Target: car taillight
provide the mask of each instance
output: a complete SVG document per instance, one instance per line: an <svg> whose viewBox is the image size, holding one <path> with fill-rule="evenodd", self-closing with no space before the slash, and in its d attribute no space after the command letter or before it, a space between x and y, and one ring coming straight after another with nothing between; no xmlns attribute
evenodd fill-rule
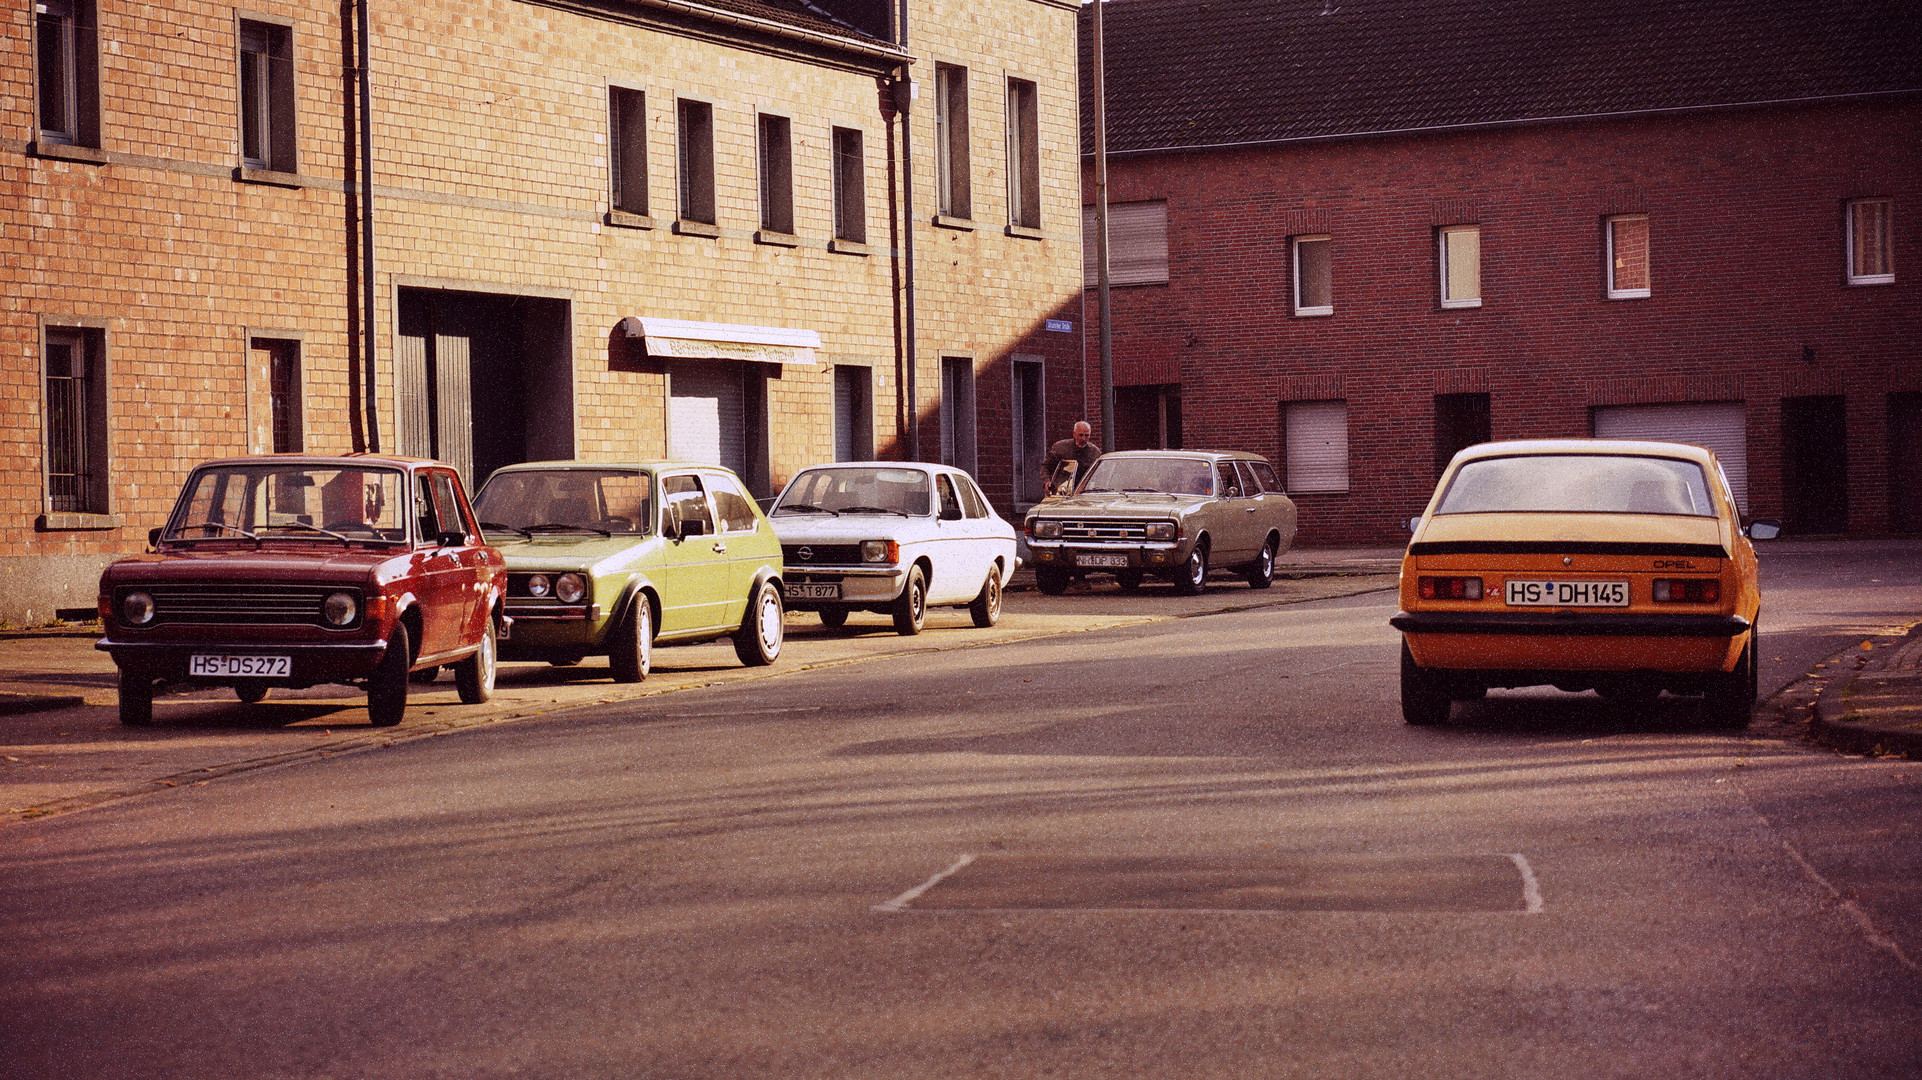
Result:
<svg viewBox="0 0 1922 1080"><path fill-rule="evenodd" d="M1424 599L1480 600L1483 596L1483 581L1478 577L1464 577L1420 576L1418 580L1419 595Z"/></svg>
<svg viewBox="0 0 1922 1080"><path fill-rule="evenodd" d="M1655 579L1652 584L1653 599L1658 602L1703 603L1717 602L1720 597L1720 581L1715 579Z"/></svg>

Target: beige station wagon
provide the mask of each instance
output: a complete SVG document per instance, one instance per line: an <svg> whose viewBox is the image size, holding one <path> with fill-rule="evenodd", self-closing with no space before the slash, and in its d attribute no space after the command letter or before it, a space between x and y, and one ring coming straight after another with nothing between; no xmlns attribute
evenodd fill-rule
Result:
<svg viewBox="0 0 1922 1080"><path fill-rule="evenodd" d="M1275 558L1291 546L1296 530L1296 507L1284 491L1272 463L1255 454L1233 451L1151 450L1109 453L1098 459L1073 496L1048 500L1030 509L1024 524L1040 591L1053 595L1063 592L1073 580L1093 572L1112 574L1125 591L1138 588L1147 574L1170 579L1183 594L1201 592L1212 569L1235 571L1257 589L1271 585Z"/></svg>

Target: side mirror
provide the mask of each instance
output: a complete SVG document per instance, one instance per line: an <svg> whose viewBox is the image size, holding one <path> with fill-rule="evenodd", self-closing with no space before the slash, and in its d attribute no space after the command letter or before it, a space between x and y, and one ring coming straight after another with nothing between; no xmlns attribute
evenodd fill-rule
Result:
<svg viewBox="0 0 1922 1080"><path fill-rule="evenodd" d="M939 516L941 520L961 520L963 517L963 511L957 506L955 507L944 507Z"/></svg>
<svg viewBox="0 0 1922 1080"><path fill-rule="evenodd" d="M706 522L698 518L682 519L678 522L677 539L686 539L706 535Z"/></svg>
<svg viewBox="0 0 1922 1080"><path fill-rule="evenodd" d="M160 526L148 530L147 538L149 547L157 549L158 543L163 530Z"/></svg>
<svg viewBox="0 0 1922 1080"><path fill-rule="evenodd" d="M462 531L454 530L441 532L436 535L436 540L439 546L462 546L466 540L466 534Z"/></svg>
<svg viewBox="0 0 1922 1080"><path fill-rule="evenodd" d="M1422 520L1421 516L1416 516L1406 519L1405 526L1408 532L1413 533L1418 529Z"/></svg>
<svg viewBox="0 0 1922 1080"><path fill-rule="evenodd" d="M1776 538L1780 535L1781 529L1780 523L1770 519L1761 519L1750 523L1744 531L1753 540L1771 540Z"/></svg>

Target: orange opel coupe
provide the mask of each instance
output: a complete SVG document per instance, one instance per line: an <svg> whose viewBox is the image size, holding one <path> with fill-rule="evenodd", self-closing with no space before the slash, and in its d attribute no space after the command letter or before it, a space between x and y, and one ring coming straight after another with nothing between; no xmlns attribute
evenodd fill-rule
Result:
<svg viewBox="0 0 1922 1080"><path fill-rule="evenodd" d="M1401 702L1405 721L1427 726L1448 720L1453 700L1480 698L1490 688L1549 684L1571 693L1591 689L1624 704L1648 703L1663 691L1702 695L1706 718L1718 727L1746 727L1757 693L1756 636L1760 601L1755 550L1749 540L1775 537L1778 525L1760 520L1745 528L1726 477L1711 451L1677 443L1607 440L1541 440L1487 443L1462 451L1450 462L1423 516L1410 522L1414 534L1403 560L1395 628L1402 631Z"/></svg>

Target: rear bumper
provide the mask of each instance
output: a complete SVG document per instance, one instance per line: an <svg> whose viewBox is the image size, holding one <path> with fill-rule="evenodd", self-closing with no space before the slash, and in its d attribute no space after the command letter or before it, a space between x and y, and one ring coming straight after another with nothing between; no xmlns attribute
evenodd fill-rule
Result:
<svg viewBox="0 0 1922 1080"><path fill-rule="evenodd" d="M1749 632L1751 621L1738 615L1577 612L1564 611L1518 612L1441 611L1419 612L1398 611L1389 621L1394 628L1410 634L1459 634L1515 636L1731 638Z"/></svg>

